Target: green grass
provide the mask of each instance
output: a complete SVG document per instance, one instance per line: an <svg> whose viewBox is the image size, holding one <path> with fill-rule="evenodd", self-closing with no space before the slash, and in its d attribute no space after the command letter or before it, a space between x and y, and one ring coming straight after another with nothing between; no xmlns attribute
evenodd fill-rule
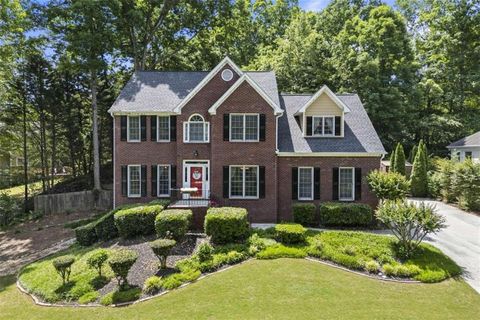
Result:
<svg viewBox="0 0 480 320"><path fill-rule="evenodd" d="M75 301L105 284L113 277L113 273L107 264L102 269L102 278L100 278L95 270L88 267L87 262L88 254L96 248L94 247L83 248L75 245L67 250L40 261L31 264L22 269L19 279L21 283L28 291L33 293L42 299L49 302L57 302L61 300L71 301ZM63 286L62 280L53 267L52 262L53 258L66 254L70 254L75 257L75 261L72 267L72 271L69 282ZM85 296L82 300L86 299Z"/></svg>
<svg viewBox="0 0 480 320"><path fill-rule="evenodd" d="M0 278L0 319L47 319L54 320L97 319L184 319L188 318L203 319L396 319L476 319L480 311L480 296L463 281L451 279L437 284L405 284L384 282L360 276L317 263L301 259L279 259L277 260L253 260L209 277L160 297L124 308L63 308L35 306L27 295L23 295L16 289L13 276Z"/></svg>
<svg viewBox="0 0 480 320"><path fill-rule="evenodd" d="M18 198L22 198L24 195L24 185L18 185L20 186L10 187L12 188L1 189L0 192L5 192L11 196ZM29 196L35 195L36 194L42 191L42 181L37 181L28 184ZM54 183L55 184L62 180L62 178L55 178Z"/></svg>

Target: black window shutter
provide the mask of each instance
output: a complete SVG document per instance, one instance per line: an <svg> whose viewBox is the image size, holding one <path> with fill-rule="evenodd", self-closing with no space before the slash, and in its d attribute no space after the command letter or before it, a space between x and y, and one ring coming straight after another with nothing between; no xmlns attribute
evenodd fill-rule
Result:
<svg viewBox="0 0 480 320"><path fill-rule="evenodd" d="M361 168L355 168L355 200L361 200L362 188L362 172Z"/></svg>
<svg viewBox="0 0 480 320"><path fill-rule="evenodd" d="M314 169L314 200L320 200L320 168L316 167Z"/></svg>
<svg viewBox="0 0 480 320"><path fill-rule="evenodd" d="M260 166L259 169L259 198L265 198L265 168L264 166Z"/></svg>
<svg viewBox="0 0 480 320"><path fill-rule="evenodd" d="M142 165L141 168L141 195L142 197L146 197L147 195L147 167L146 165Z"/></svg>
<svg viewBox="0 0 480 320"><path fill-rule="evenodd" d="M157 165L152 165L151 168L151 194L153 197L157 196Z"/></svg>
<svg viewBox="0 0 480 320"><path fill-rule="evenodd" d="M292 189L292 200L297 200L298 198L298 167L292 167Z"/></svg>
<svg viewBox="0 0 480 320"><path fill-rule="evenodd" d="M127 180L128 171L127 166L123 165L125 166L121 166L121 190L122 196L127 196L127 184L128 178Z"/></svg>
<svg viewBox="0 0 480 320"><path fill-rule="evenodd" d="M120 117L121 131L121 141L126 141L127 139L127 116L122 116Z"/></svg>
<svg viewBox="0 0 480 320"><path fill-rule="evenodd" d="M341 136L341 118L340 116L336 116L335 119L335 136Z"/></svg>
<svg viewBox="0 0 480 320"><path fill-rule="evenodd" d="M306 131L306 135L308 136L312 136L312 117L306 117L306 121L307 123L306 128L307 126Z"/></svg>
<svg viewBox="0 0 480 320"><path fill-rule="evenodd" d="M170 116L170 141L176 141L177 133L177 117L175 116Z"/></svg>
<svg viewBox="0 0 480 320"><path fill-rule="evenodd" d="M171 189L176 189L177 187L177 166L173 165L171 165L170 170L170 177Z"/></svg>
<svg viewBox="0 0 480 320"><path fill-rule="evenodd" d="M150 132L151 137L151 141L156 141L157 139L157 117L155 116L150 116L150 128L151 134Z"/></svg>
<svg viewBox="0 0 480 320"><path fill-rule="evenodd" d="M141 141L145 141L147 140L146 125L146 116L142 116L140 117L141 123Z"/></svg>
<svg viewBox="0 0 480 320"><path fill-rule="evenodd" d="M337 167L335 168L333 168L332 177L332 200L338 200L339 198L338 194L339 184L339 168Z"/></svg>
<svg viewBox="0 0 480 320"><path fill-rule="evenodd" d="M229 198L229 166L223 166L223 198Z"/></svg>
<svg viewBox="0 0 480 320"><path fill-rule="evenodd" d="M259 127L259 140L261 141L265 141L266 135L266 115L264 114L260 114L259 117L260 117L259 122L260 126Z"/></svg>
<svg viewBox="0 0 480 320"><path fill-rule="evenodd" d="M224 114L223 117L223 140L225 141L229 141L229 121L230 119L229 114Z"/></svg>

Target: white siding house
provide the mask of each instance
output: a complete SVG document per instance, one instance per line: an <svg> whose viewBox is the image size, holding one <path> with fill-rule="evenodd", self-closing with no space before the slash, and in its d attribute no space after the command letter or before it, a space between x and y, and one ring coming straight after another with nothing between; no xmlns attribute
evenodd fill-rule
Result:
<svg viewBox="0 0 480 320"><path fill-rule="evenodd" d="M475 162L480 163L480 130L478 132L454 142L446 147L450 150L452 159L459 159L459 161L463 161L468 158L470 158Z"/></svg>

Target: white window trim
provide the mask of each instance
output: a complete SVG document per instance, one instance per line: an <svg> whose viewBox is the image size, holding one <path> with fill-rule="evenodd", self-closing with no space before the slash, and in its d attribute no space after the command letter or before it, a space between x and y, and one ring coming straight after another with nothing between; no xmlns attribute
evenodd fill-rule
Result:
<svg viewBox="0 0 480 320"><path fill-rule="evenodd" d="M142 176L141 178L142 174L141 165L137 164L133 164L135 165L128 165L127 168L127 194L129 198L140 198L142 193L142 180L141 182ZM140 181L139 186L140 184L139 193L140 194L131 194L130 189L130 169L133 167L138 167L139 169Z"/></svg>
<svg viewBox="0 0 480 320"><path fill-rule="evenodd" d="M355 201L355 168L353 167L339 167L338 176L338 191L339 201L343 201L347 202L351 201ZM340 178L341 174L341 170L345 170L346 169L350 169L352 172L352 197L350 198L341 198L340 195L340 191L341 183Z"/></svg>
<svg viewBox="0 0 480 320"><path fill-rule="evenodd" d="M312 116L312 137L335 137L335 117L337 116L329 115L323 115L321 116ZM333 127L332 134L325 134L325 118L333 118ZM322 118L322 134L316 134L314 133L315 129L313 126L314 122L315 122L315 118Z"/></svg>
<svg viewBox="0 0 480 320"><path fill-rule="evenodd" d="M205 121L205 119L202 115L198 114L192 114L186 122L183 122L183 142L186 143L209 143L210 141L210 123ZM190 123L203 123L204 125L204 141L190 141L189 136L189 127ZM203 120L203 122L192 122L190 121L193 116L200 116Z"/></svg>
<svg viewBox="0 0 480 320"><path fill-rule="evenodd" d="M232 199L259 199L259 166L257 165L230 165L229 168L229 198ZM255 167L257 170L257 195L255 196L245 196L245 170L242 170L243 174L242 179L242 192L243 196L232 196L231 191L232 190L231 185L232 179L231 181L232 175L231 171L233 167L240 168Z"/></svg>
<svg viewBox="0 0 480 320"><path fill-rule="evenodd" d="M232 142L259 142L260 136L260 114L256 113L233 113L229 114L229 137L230 137L229 141ZM257 116L257 139L247 139L245 138L246 134L246 116L248 115L253 115ZM232 115L235 116L242 116L243 118L243 135L242 133L243 138L241 139L232 139Z"/></svg>
<svg viewBox="0 0 480 320"><path fill-rule="evenodd" d="M298 167L297 187L297 195L298 200L303 201L309 201L314 199L314 168L312 167ZM300 197L300 169L310 169L311 173L311 197Z"/></svg>
<svg viewBox="0 0 480 320"><path fill-rule="evenodd" d="M171 129L170 116L157 116L156 119L156 141L159 142L170 142L171 140ZM159 139L159 118L162 117L168 118L168 139Z"/></svg>
<svg viewBox="0 0 480 320"><path fill-rule="evenodd" d="M127 116L127 142L141 142L141 116ZM138 124L139 139L131 139L130 136L130 118L137 118L139 119Z"/></svg>
<svg viewBox="0 0 480 320"><path fill-rule="evenodd" d="M158 164L157 167L157 175L156 179L157 185L157 197L163 198L166 197L170 197L171 189L171 165L167 164ZM169 191L168 194L160 194L159 192L160 188L159 184L160 180L160 173L159 171L160 167L164 167L167 166L168 168L168 187Z"/></svg>

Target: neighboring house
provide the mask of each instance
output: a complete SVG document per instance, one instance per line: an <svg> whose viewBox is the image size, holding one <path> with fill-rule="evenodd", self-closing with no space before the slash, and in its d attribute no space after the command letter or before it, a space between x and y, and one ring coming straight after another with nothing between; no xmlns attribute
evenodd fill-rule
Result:
<svg viewBox="0 0 480 320"><path fill-rule="evenodd" d="M381 163L381 171L388 172L390 171L390 160L382 160ZM412 171L413 167L413 166L410 162L406 161L405 162L406 176L409 177Z"/></svg>
<svg viewBox="0 0 480 320"><path fill-rule="evenodd" d="M211 72L136 72L126 85L109 111L114 120L114 205L136 202L143 202L158 198L173 198L176 206L207 206L213 202L218 205L247 207L252 222L273 222L291 219L291 206L296 202L354 201L376 205L377 199L368 189L365 177L371 170L378 169L385 150L357 94L334 94L326 85L314 94L278 94L275 74L271 71L259 72L241 71L230 59L225 58ZM193 202L180 200L188 197L206 200Z"/></svg>
<svg viewBox="0 0 480 320"><path fill-rule="evenodd" d="M454 142L447 146L451 153L451 158L460 160L458 161L463 161L468 158L470 158L475 162L480 162L480 131Z"/></svg>

